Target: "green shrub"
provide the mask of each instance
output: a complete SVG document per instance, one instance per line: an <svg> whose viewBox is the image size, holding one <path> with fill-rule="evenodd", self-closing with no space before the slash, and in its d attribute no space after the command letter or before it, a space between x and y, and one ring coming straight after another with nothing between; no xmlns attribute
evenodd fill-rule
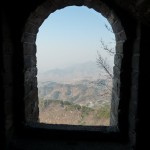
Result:
<svg viewBox="0 0 150 150"><path fill-rule="evenodd" d="M95 116L97 119L101 119L103 118L107 119L110 118L110 106L106 105L100 108L96 111Z"/></svg>

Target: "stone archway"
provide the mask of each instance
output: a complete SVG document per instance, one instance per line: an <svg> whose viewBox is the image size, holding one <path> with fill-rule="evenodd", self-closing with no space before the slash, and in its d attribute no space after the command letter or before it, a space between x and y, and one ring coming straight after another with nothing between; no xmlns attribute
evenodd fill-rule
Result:
<svg viewBox="0 0 150 150"><path fill-rule="evenodd" d="M95 10L99 13L101 13L108 20L111 25L116 38L116 44L117 42L116 50L114 71L113 88L111 107L111 125L117 125L118 121L118 107L120 99L120 88L121 84L120 75L122 69L121 64L122 66L123 52L123 47L124 43L126 40L126 35L120 21L112 10L102 2L98 0L55 0L53 1L47 0L42 4L31 14L26 23L24 28L24 32L22 38L24 57L24 81L25 97L24 95L25 110L26 122L31 122L38 121L39 112L38 107L38 98L37 81L36 74L37 76L36 59L36 44L35 44L38 31L39 28L47 17L52 13L57 10L61 9L68 6L86 6Z"/></svg>

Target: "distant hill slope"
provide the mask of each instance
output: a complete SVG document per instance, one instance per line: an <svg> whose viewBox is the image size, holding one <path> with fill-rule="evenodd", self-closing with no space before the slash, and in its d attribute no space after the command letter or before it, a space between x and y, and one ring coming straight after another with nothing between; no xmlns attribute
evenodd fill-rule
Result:
<svg viewBox="0 0 150 150"><path fill-rule="evenodd" d="M98 68L95 62L85 62L87 63L78 64L68 67L64 69L60 69L50 70L42 74L38 74L38 86L39 92L38 94L40 99L47 100L45 99L57 100L70 101L70 102L78 104L92 107L96 106L103 105L103 103L110 103L110 97L111 97L110 93L106 87L107 82L107 77L105 72L102 68ZM98 85L98 82L104 83L99 85Z"/></svg>
<svg viewBox="0 0 150 150"><path fill-rule="evenodd" d="M108 78L107 74L104 72L103 68L98 68L96 63L90 62L86 62L88 63L79 64L63 69L54 69L38 75L38 86L39 108L39 114L40 122L43 122L53 124L62 124L95 125L109 125L109 118L111 95L111 91L108 90L107 86L108 82L111 88L111 82Z"/></svg>
<svg viewBox="0 0 150 150"><path fill-rule="evenodd" d="M79 82L78 82L75 84L68 84L58 83L50 81L51 82L45 82L40 84L38 90L39 88L39 99L42 100L48 100L46 99L56 100L69 101L73 103L91 107L93 107L101 105L108 103L110 103L110 99L111 97L110 93L106 88L104 84L108 81L105 80L102 80L100 81L104 83L102 85L98 85L96 81L94 82L92 82L88 80L83 80Z"/></svg>
<svg viewBox="0 0 150 150"><path fill-rule="evenodd" d="M50 124L62 124L81 125L103 125L109 126L110 114L110 107L109 105L105 105L102 107L95 109L84 106L79 106L81 105L71 103L67 101L51 100L47 100L40 102L40 108L39 121L42 122Z"/></svg>
<svg viewBox="0 0 150 150"><path fill-rule="evenodd" d="M54 69L41 73L38 74L38 82L52 81L64 83L71 83L82 80L86 79L89 80L95 80L100 78L100 74L103 79L106 74L103 69L104 68L99 68L96 63L91 61L92 62L87 62L79 64L76 64L69 67L67 67L63 69Z"/></svg>

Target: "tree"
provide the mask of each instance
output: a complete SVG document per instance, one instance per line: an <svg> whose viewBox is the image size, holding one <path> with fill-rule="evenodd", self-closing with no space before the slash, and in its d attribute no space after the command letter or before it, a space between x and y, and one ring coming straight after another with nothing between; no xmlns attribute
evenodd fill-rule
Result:
<svg viewBox="0 0 150 150"><path fill-rule="evenodd" d="M108 62L107 58L104 58L100 52L100 51L97 51L98 58L96 59L98 67L103 68L103 69L105 72L107 76L106 79L107 82L104 84L105 83L101 82L101 80L98 80L98 85L101 86L99 85L103 85L105 86L107 90L106 94L111 94L112 90L112 86L113 72L111 68L109 63ZM106 52L109 57L113 57L114 59L115 51L115 40L113 39L110 41L106 43L103 39L100 40L101 46L101 51L104 51ZM106 29L112 34L113 34L113 33L112 29L105 24Z"/></svg>

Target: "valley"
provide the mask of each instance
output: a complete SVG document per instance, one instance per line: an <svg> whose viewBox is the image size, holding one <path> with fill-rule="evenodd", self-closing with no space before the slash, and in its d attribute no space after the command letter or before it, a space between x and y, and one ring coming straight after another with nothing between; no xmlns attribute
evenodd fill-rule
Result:
<svg viewBox="0 0 150 150"><path fill-rule="evenodd" d="M53 70L49 71L42 75L46 79L42 78L38 82L38 92L39 102L40 114L39 119L40 117L40 122L51 124L63 124L86 125L108 125L109 123L110 104L111 98L111 92L112 82L106 75L106 74L101 68L101 75L95 74L98 72L97 68L92 67L93 64L88 63L80 66L79 67L75 66L71 68L64 70ZM88 72L92 69L91 73Z"/></svg>

